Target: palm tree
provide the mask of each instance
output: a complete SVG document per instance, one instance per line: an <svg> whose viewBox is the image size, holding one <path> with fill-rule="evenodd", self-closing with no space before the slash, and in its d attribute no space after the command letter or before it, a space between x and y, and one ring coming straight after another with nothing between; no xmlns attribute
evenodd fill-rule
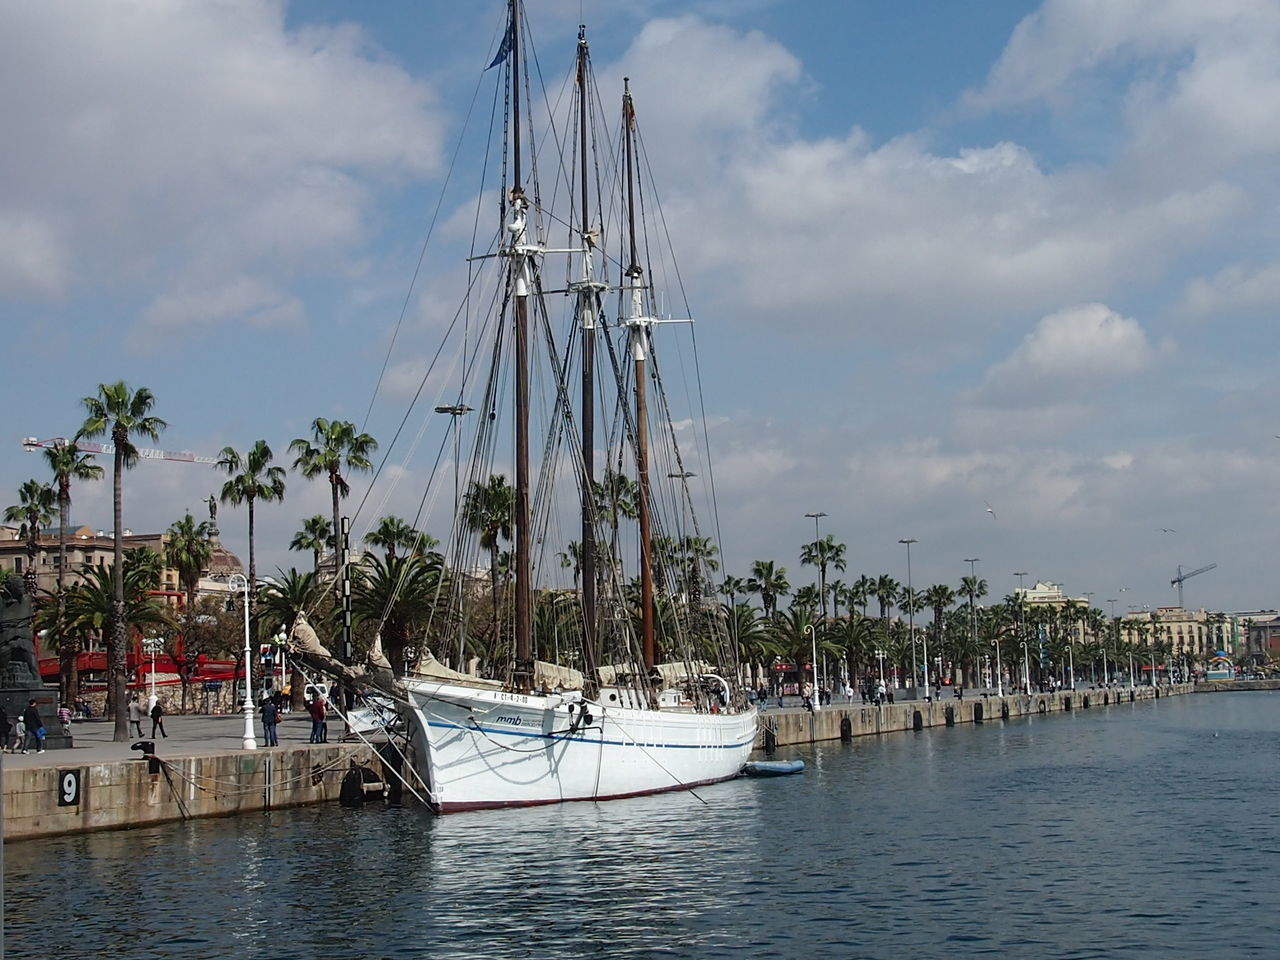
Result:
<svg viewBox="0 0 1280 960"><path fill-rule="evenodd" d="M60 695L62 703L69 703L78 698L79 690L77 664L78 645L64 633L65 607L66 538L71 502L71 484L73 480L98 480L103 476L103 468L94 462L92 454L81 454L75 437L69 442L59 440L43 450L46 461L54 474L59 512L59 559L57 581L57 617L55 625L60 661Z"/></svg>
<svg viewBox="0 0 1280 960"><path fill-rule="evenodd" d="M322 585L316 572L299 573L294 567L285 571L278 569L276 578L265 581L259 600L259 616L269 624L280 624L287 632L299 613L306 613L316 630L323 630L324 611L320 610L328 594ZM301 710L304 705L304 682L298 666L292 665L290 677L290 701L292 709Z"/></svg>
<svg viewBox="0 0 1280 960"><path fill-rule="evenodd" d="M709 537L685 536L679 541L686 568L686 589L691 602L698 602L702 599L704 570L710 573L718 571L719 563L715 556L719 551L718 547Z"/></svg>
<svg viewBox="0 0 1280 960"><path fill-rule="evenodd" d="M48 484L31 479L24 482L19 489L19 503L6 508L4 514L5 522L20 523L20 535L26 539L27 564L23 574L24 583L27 594L34 604L38 582L36 566L39 549L40 530L52 522L55 497L52 487Z"/></svg>
<svg viewBox="0 0 1280 960"><path fill-rule="evenodd" d="M293 467L309 479L324 475L331 485L333 534L336 551L341 551L341 536L340 499L349 495L349 486L341 470L366 472L372 469L371 455L378 447L377 441L367 433L357 433L355 425L347 421L329 421L319 417L312 423L312 440L298 438L292 441L289 449L297 455ZM335 592L340 591L341 575L335 577Z"/></svg>
<svg viewBox="0 0 1280 960"><path fill-rule="evenodd" d="M956 593L951 587L945 584L936 584L923 591L922 599L923 605L932 609L933 615L932 630L936 646L937 655L942 656L944 651L945 623L946 610L956 602ZM955 682L955 659L952 658L952 681Z"/></svg>
<svg viewBox="0 0 1280 960"><path fill-rule="evenodd" d="M879 604L879 618L887 629L889 611L897 598L902 585L889 575L881 575L875 580L872 594Z"/></svg>
<svg viewBox="0 0 1280 960"><path fill-rule="evenodd" d="M864 618L867 613L867 607L871 598L875 593L876 581L864 575L860 575L856 581L848 588L847 599L850 607L858 606Z"/></svg>
<svg viewBox="0 0 1280 960"><path fill-rule="evenodd" d="M801 564L818 566L820 571L821 598L822 618L826 618L826 577L828 566L841 571L846 569L845 553L846 545L842 543L836 543L830 534L825 537L803 545L801 555Z"/></svg>
<svg viewBox="0 0 1280 960"><path fill-rule="evenodd" d="M167 566L176 570L179 582L185 593L184 656L186 639L192 635L195 621L195 598L201 576L208 567L212 554L210 521L196 523L189 510L182 519L172 524L167 532L169 539L165 545L165 562ZM186 710L187 694L187 671L180 671L179 675L182 682L182 710Z"/></svg>
<svg viewBox="0 0 1280 960"><path fill-rule="evenodd" d="M467 528L478 533L480 546L490 552L490 580L493 630L496 639L498 620L498 589L500 574L499 564L500 540L511 540L516 494L503 475L491 475L486 483L474 481L464 497L462 519Z"/></svg>
<svg viewBox="0 0 1280 960"><path fill-rule="evenodd" d="M785 568L777 567L773 561L755 560L752 565L751 572L746 587L749 592L760 594L766 618L772 618L777 608L777 598L789 594L791 587L786 575Z"/></svg>
<svg viewBox="0 0 1280 960"><path fill-rule="evenodd" d="M313 572L318 575L322 553L326 548L333 549L333 532L332 521L322 515L315 515L303 521L303 528L295 534L288 549L298 551L309 550L313 551Z"/></svg>
<svg viewBox="0 0 1280 960"><path fill-rule="evenodd" d="M420 554L438 545L438 541L426 534L419 531L399 517L391 515L381 517L377 527L363 538L365 543L385 550L388 561L396 557L398 548L408 554L415 553Z"/></svg>
<svg viewBox="0 0 1280 960"><path fill-rule="evenodd" d="M246 502L248 509L248 526L250 611L256 622L256 597L257 589L255 543L255 503L259 500L264 502L281 501L285 493L285 470L277 465L270 465L274 455L265 440L258 440L250 450L243 456L230 446L224 447L215 466L229 476L220 493L221 502L237 506Z"/></svg>
<svg viewBox="0 0 1280 960"><path fill-rule="evenodd" d="M394 677L404 676L407 649L413 635L420 633L431 619L437 597L443 595L440 585L442 566L412 554L407 557L390 557L384 562L375 556L356 571L353 580L352 610L357 621L375 624L382 641L384 653L390 662Z"/></svg>
<svg viewBox="0 0 1280 960"><path fill-rule="evenodd" d="M114 741L124 742L130 739L125 693L126 677L126 650L129 624L126 617L124 571L122 478L124 470L133 468L139 456L131 438L139 436L155 441L167 425L164 420L151 414L156 399L149 389L141 387L134 391L123 380L110 384L100 384L96 395L82 399L88 415L77 435L90 438L108 435L114 448L113 467L113 539L114 619L107 643L109 670L109 693L115 720Z"/></svg>

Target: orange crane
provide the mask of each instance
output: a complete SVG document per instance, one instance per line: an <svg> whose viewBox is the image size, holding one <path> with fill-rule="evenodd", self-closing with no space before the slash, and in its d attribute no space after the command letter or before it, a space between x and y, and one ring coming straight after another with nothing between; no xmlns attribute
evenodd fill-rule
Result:
<svg viewBox="0 0 1280 960"><path fill-rule="evenodd" d="M194 463L217 464L217 458L202 456L186 451L169 451L147 448L135 448L138 456L142 458ZM68 441L60 437L42 440L35 437L25 437L22 442L24 449L33 452L41 448L53 448ZM114 455L115 447L110 443L99 443L82 440L76 441L78 449L86 453L110 455Z"/></svg>

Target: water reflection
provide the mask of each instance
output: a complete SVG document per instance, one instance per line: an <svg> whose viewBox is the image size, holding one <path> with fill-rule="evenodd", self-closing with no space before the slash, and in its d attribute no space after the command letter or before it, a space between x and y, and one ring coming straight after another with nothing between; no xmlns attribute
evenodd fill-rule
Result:
<svg viewBox="0 0 1280 960"><path fill-rule="evenodd" d="M419 811L346 810L332 806L8 846L6 851L8 944L10 957L343 957L648 957L977 956L1258 956L1270 953L1280 931L1264 900L1275 871L1277 813L1270 798L1280 766L1274 744L1280 728L1280 695L1234 695L1179 698L1014 721L865 739L795 751L811 763L804 777L733 781L688 794L433 818Z"/></svg>

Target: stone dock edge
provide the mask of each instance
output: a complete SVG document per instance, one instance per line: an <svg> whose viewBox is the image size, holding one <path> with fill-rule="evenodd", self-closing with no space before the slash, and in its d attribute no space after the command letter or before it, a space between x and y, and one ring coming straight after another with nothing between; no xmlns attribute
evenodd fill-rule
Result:
<svg viewBox="0 0 1280 960"><path fill-rule="evenodd" d="M371 747L359 741L264 750L234 750L198 756L167 758L157 765L140 758L76 764L71 753L64 764L3 770L3 829L5 842L310 805L338 800L342 779L353 762L381 771L380 760ZM764 710L761 714L756 748L767 753L782 747L933 728L1135 704L1188 693L1280 688L1280 680L1152 687L1066 690L1042 694L952 698L881 705L833 704L814 713L798 708Z"/></svg>

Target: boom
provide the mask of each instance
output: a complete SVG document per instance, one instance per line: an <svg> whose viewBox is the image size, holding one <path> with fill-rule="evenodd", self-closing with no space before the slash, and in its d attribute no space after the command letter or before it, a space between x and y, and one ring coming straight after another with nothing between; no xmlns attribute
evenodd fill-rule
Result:
<svg viewBox="0 0 1280 960"><path fill-rule="evenodd" d="M1216 568L1218 565L1214 562L1184 574L1180 564L1177 568L1177 576L1171 580L1171 586L1176 586L1178 590L1179 608L1183 608L1183 584L1185 580Z"/></svg>
<svg viewBox="0 0 1280 960"><path fill-rule="evenodd" d="M147 448L135 448L138 456L145 459L156 459L172 461L213 464L217 463L217 458L197 455L188 451L169 451ZM77 448L85 453L114 455L115 447L110 443L99 443L82 440L76 440ZM32 437L25 437L22 442L23 448L31 452L41 448L50 448L68 442L62 437L43 440Z"/></svg>

